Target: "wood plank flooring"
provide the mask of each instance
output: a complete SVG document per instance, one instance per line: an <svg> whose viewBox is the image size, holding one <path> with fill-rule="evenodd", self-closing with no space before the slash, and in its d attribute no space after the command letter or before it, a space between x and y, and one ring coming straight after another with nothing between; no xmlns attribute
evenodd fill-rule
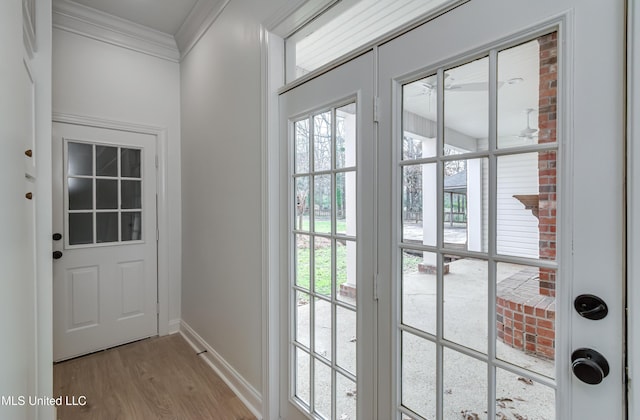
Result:
<svg viewBox="0 0 640 420"><path fill-rule="evenodd" d="M178 333L170 336L151 338L60 363L54 365L54 395L66 398L69 404L81 402L80 396L86 396L86 406L63 405L58 407L58 420L154 420L158 419L185 420L247 420L256 419L237 397Z"/></svg>

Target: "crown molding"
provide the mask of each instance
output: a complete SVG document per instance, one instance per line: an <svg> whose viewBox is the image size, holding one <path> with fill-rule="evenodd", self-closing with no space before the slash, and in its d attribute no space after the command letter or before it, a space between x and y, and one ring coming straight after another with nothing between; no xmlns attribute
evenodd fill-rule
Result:
<svg viewBox="0 0 640 420"><path fill-rule="evenodd" d="M174 38L170 35L94 9L74 2L70 0L53 0L53 27L90 38L174 62L179 62L180 54Z"/></svg>
<svg viewBox="0 0 640 420"><path fill-rule="evenodd" d="M197 43L219 16L231 0L198 0L181 26L175 36L175 41L180 52L180 59L185 57Z"/></svg>

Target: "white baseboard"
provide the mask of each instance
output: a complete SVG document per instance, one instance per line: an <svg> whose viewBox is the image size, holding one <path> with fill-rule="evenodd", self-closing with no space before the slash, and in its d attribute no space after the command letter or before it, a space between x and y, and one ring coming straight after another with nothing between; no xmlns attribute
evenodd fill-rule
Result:
<svg viewBox="0 0 640 420"><path fill-rule="evenodd" d="M181 320L180 325L180 333L191 346L199 353L206 350L201 356L257 418L259 420L263 418L261 413L262 401L262 395L250 384L225 360L201 337L185 322Z"/></svg>
<svg viewBox="0 0 640 420"><path fill-rule="evenodd" d="M174 320L170 320L168 324L168 327L167 334L171 335L180 332L181 325L181 321L180 319L176 319Z"/></svg>

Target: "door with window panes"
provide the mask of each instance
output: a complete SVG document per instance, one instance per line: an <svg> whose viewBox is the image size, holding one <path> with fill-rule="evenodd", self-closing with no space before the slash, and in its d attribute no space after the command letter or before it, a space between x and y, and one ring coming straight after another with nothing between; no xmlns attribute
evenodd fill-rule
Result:
<svg viewBox="0 0 640 420"><path fill-rule="evenodd" d="M289 164L284 166L286 185L282 208L289 209L284 213L288 248L288 277L281 282L281 309L281 417L289 419L314 417L356 419L356 412L363 418L373 418L374 349L373 274L373 158L374 144L372 124L373 106L373 66L372 53L367 53L338 68L281 95L280 100L282 161Z"/></svg>
<svg viewBox="0 0 640 420"><path fill-rule="evenodd" d="M388 311L390 323L380 328L379 418L410 419L579 419L624 418L623 340L623 146L623 5L591 1L472 1L380 47L379 197L393 204L380 203L378 243L380 318ZM573 303L581 295L596 295L609 307L607 316L594 301Z"/></svg>
<svg viewBox="0 0 640 420"><path fill-rule="evenodd" d="M53 129L54 235L53 239L54 261L53 293L54 297L54 360L58 361L155 335L157 330L156 177L155 137L151 135L54 122Z"/></svg>

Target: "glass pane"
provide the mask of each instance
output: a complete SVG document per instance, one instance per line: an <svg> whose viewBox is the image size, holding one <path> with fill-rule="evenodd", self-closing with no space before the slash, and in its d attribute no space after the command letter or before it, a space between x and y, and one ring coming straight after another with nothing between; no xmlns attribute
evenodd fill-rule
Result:
<svg viewBox="0 0 640 420"><path fill-rule="evenodd" d="M315 232L324 233L331 233L331 193L332 189L331 180L331 175L314 176L314 227Z"/></svg>
<svg viewBox="0 0 640 420"><path fill-rule="evenodd" d="M403 160L409 160L436 156L437 116L437 78L435 74L426 78L407 84L403 86Z"/></svg>
<svg viewBox="0 0 640 420"><path fill-rule="evenodd" d="M336 283L337 299L352 305L356 305L357 287L357 245L355 241L344 240L336 240Z"/></svg>
<svg viewBox="0 0 640 420"><path fill-rule="evenodd" d="M356 108L356 104L352 103L336 110L336 168L352 167L356 166Z"/></svg>
<svg viewBox="0 0 640 420"><path fill-rule="evenodd" d="M555 270L505 263L497 263L497 288L496 311L497 344L496 353L498 358L524 368L553 378L555 370L555 282L556 274Z"/></svg>
<svg viewBox="0 0 640 420"><path fill-rule="evenodd" d="M325 13L312 20L285 40L287 62L286 77L287 83L316 69L367 44L384 35L391 29L401 27L412 20L432 13L448 1L444 0L435 0L411 2L398 2L398 0L370 0L351 3L343 2L327 9L330 13Z"/></svg>
<svg viewBox="0 0 640 420"><path fill-rule="evenodd" d="M118 177L117 147L109 147L96 145L96 176L105 176Z"/></svg>
<svg viewBox="0 0 640 420"><path fill-rule="evenodd" d="M487 365L483 362L464 355L458 352L445 348L443 356L444 360L443 371L444 369L443 386L444 393L443 408L444 419L487 419Z"/></svg>
<svg viewBox="0 0 640 420"><path fill-rule="evenodd" d="M437 168L435 163L422 165L408 165L403 168L402 206L403 238L403 243L415 243L435 246L437 241Z"/></svg>
<svg viewBox="0 0 640 420"><path fill-rule="evenodd" d="M96 209L118 209L118 180L112 180L96 179Z"/></svg>
<svg viewBox="0 0 640 420"><path fill-rule="evenodd" d="M88 144L69 142L68 145L68 175L82 175L89 176L93 175L93 145Z"/></svg>
<svg viewBox="0 0 640 420"><path fill-rule="evenodd" d="M356 219L357 215L356 202L356 171L349 172L336 174L336 188L335 192L336 214L336 233L345 235L356 236Z"/></svg>
<svg viewBox="0 0 640 420"><path fill-rule="evenodd" d="M309 204L310 206L309 176L299 177L295 178L295 205L296 207L295 212L294 229L300 230L309 231Z"/></svg>
<svg viewBox="0 0 640 420"><path fill-rule="evenodd" d="M88 210L93 209L93 179L76 178L68 178L68 188L69 210Z"/></svg>
<svg viewBox="0 0 640 420"><path fill-rule="evenodd" d="M294 395L303 401L306 405L310 405L310 369L309 371L310 363L310 355L297 347L295 350L295 366L296 370L295 377L295 388Z"/></svg>
<svg viewBox="0 0 640 420"><path fill-rule="evenodd" d="M118 242L118 212L112 213L96 213L96 225L97 243L110 242Z"/></svg>
<svg viewBox="0 0 640 420"><path fill-rule="evenodd" d="M309 172L309 164L310 160L309 151L309 139L310 135L309 128L309 119L294 122L295 138L295 173L305 173Z"/></svg>
<svg viewBox="0 0 640 420"><path fill-rule="evenodd" d="M295 338L297 342L310 349L310 328L309 295L298 291L294 292L296 297L295 306L295 316L296 334Z"/></svg>
<svg viewBox="0 0 640 420"><path fill-rule="evenodd" d="M451 150L461 153L484 150L488 149L489 96L488 92L489 82L489 61L487 57L444 71L444 93L445 155Z"/></svg>
<svg viewBox="0 0 640 420"><path fill-rule="evenodd" d="M332 262L332 248L330 239L319 237L314 237L314 247L313 251L314 255L314 289L315 293L331 297Z"/></svg>
<svg viewBox="0 0 640 420"><path fill-rule="evenodd" d="M338 365L353 374L356 375L356 345L357 341L356 326L356 312L352 310L344 308L340 306L336 306L336 361Z"/></svg>
<svg viewBox="0 0 640 420"><path fill-rule="evenodd" d="M69 244L72 245L88 244L93 243L93 213L71 213L69 216Z"/></svg>
<svg viewBox="0 0 640 420"><path fill-rule="evenodd" d="M310 276L310 237L306 235L295 235L296 244L295 265L296 267L295 284L308 290L310 286L309 280Z"/></svg>
<svg viewBox="0 0 640 420"><path fill-rule="evenodd" d="M444 244L445 248L485 252L488 248L487 228L488 222L488 159L456 160L444 162L443 214Z"/></svg>
<svg viewBox="0 0 640 420"><path fill-rule="evenodd" d="M314 305L314 353L331 361L332 358L332 306L330 302L319 298L315 298Z"/></svg>
<svg viewBox="0 0 640 420"><path fill-rule="evenodd" d="M436 334L436 324L437 310L436 306L437 288L436 274L437 270L437 259L435 253L426 252L404 249L402 253L402 323L432 334Z"/></svg>
<svg viewBox="0 0 640 420"><path fill-rule="evenodd" d="M326 112L314 116L314 171L323 171L331 169L332 165L332 123L331 112Z"/></svg>
<svg viewBox="0 0 640 420"><path fill-rule="evenodd" d="M498 77L499 81L498 102L498 147L504 148L551 142L556 142L557 66L557 33L553 33L526 43L498 52Z"/></svg>
<svg viewBox="0 0 640 420"><path fill-rule="evenodd" d="M436 377L436 347L434 343L406 332L402 332L402 350L401 371L402 382L401 397L402 405L427 419L436 419L436 396L437 392ZM455 416L445 418L458 419L460 413Z"/></svg>
<svg viewBox="0 0 640 420"><path fill-rule="evenodd" d="M481 352L487 353L488 323L487 317L488 309L488 265L486 261L468 258L461 258L445 256L444 299L444 338Z"/></svg>
<svg viewBox="0 0 640 420"><path fill-rule="evenodd" d="M519 154L497 157L497 252L506 255L554 260L556 255L556 151Z"/></svg>
<svg viewBox="0 0 640 420"><path fill-rule="evenodd" d="M318 360L314 358L314 371L315 375L314 382L315 412L319 414L326 419L330 419L331 417L332 386L331 379L332 372L330 368Z"/></svg>
<svg viewBox="0 0 640 420"><path fill-rule="evenodd" d="M532 380L529 378L517 375L499 368L496 370L496 419L534 419L555 420L555 390Z"/></svg>
<svg viewBox="0 0 640 420"><path fill-rule="evenodd" d="M142 201L141 194L141 181L130 181L123 180L121 183L121 209L139 209L142 207L141 202Z"/></svg>
<svg viewBox="0 0 640 420"><path fill-rule="evenodd" d="M137 149L133 149L121 148L121 177L141 178L141 150Z"/></svg>
<svg viewBox="0 0 640 420"><path fill-rule="evenodd" d="M121 216L122 217L121 232L121 241L133 241L142 240L142 212L123 212Z"/></svg>
<svg viewBox="0 0 640 420"><path fill-rule="evenodd" d="M356 383L341 374L337 373L336 376L336 418L342 420L356 420L357 392Z"/></svg>

